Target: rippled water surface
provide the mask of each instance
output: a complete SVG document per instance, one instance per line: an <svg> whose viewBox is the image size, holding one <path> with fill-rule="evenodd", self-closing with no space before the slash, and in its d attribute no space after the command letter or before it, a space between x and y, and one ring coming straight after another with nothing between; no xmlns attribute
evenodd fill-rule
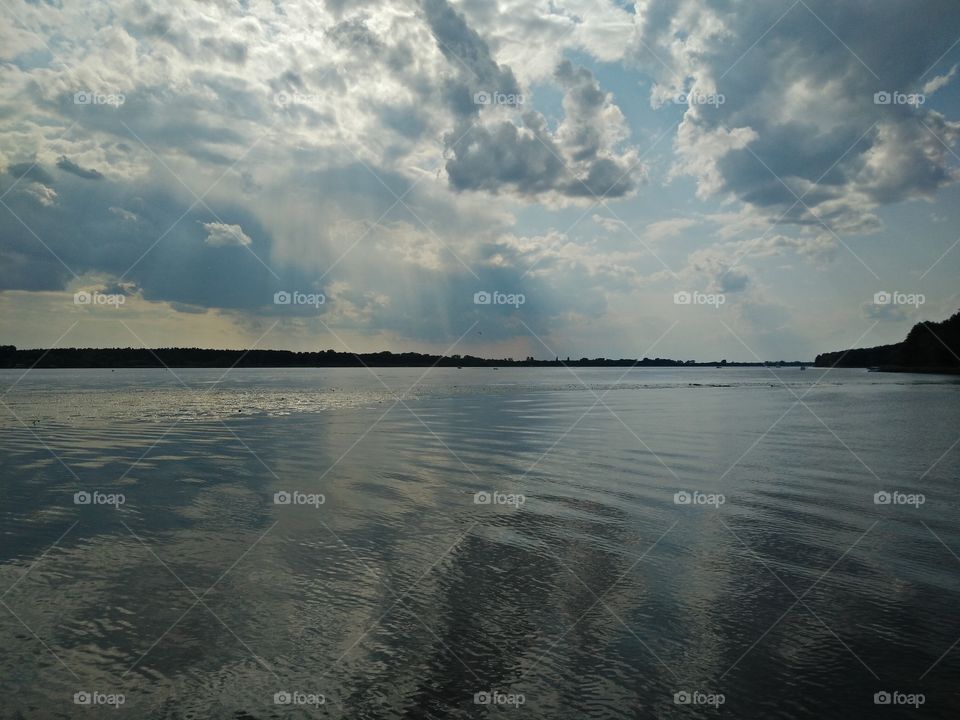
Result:
<svg viewBox="0 0 960 720"><path fill-rule="evenodd" d="M137 370L0 371L1 481L0 657L1 717L273 718L278 717L395 718L808 718L893 717L956 718L960 713L960 527L960 385L955 378L809 369L437 369L300 370ZM921 707L875 705L874 693L916 695ZM93 707L74 704L77 692L94 694ZM119 711L100 704L123 695ZM891 493L892 503L874 502L879 491Z"/></svg>

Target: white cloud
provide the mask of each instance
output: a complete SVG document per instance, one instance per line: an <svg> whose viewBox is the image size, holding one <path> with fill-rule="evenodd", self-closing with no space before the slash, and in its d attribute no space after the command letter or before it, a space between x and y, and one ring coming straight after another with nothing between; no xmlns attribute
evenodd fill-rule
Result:
<svg viewBox="0 0 960 720"><path fill-rule="evenodd" d="M959 65L954 65L947 73L934 77L923 85L922 92L926 95L931 95L948 85L957 74Z"/></svg>
<svg viewBox="0 0 960 720"><path fill-rule="evenodd" d="M252 242L251 238L245 234L239 225L216 222L203 223L204 228L208 234L204 241L208 244L215 247L236 246L250 246Z"/></svg>
<svg viewBox="0 0 960 720"><path fill-rule="evenodd" d="M136 214L120 207L110 206L107 211L127 222L136 222L138 218Z"/></svg>
<svg viewBox="0 0 960 720"><path fill-rule="evenodd" d="M679 236L686 230L696 227L701 224L701 221L693 218L672 218L651 223L645 228L644 237L653 242L658 242L662 240Z"/></svg>
<svg viewBox="0 0 960 720"><path fill-rule="evenodd" d="M43 184L34 182L27 185L22 188L21 192L35 200L36 202L45 207L50 207L55 204L58 196L54 189Z"/></svg>

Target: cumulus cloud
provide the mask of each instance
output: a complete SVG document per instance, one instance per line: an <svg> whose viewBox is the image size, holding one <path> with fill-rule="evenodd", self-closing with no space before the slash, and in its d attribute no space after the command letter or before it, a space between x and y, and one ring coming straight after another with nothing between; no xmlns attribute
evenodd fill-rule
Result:
<svg viewBox="0 0 960 720"><path fill-rule="evenodd" d="M445 166L452 186L458 190L483 190L491 193L510 192L526 197L539 197L547 200L580 199L589 201L626 196L634 190L645 169L638 165L636 149L622 146L628 135L625 119L609 93L604 93L590 71L565 61L556 68L555 78L565 92L563 102L564 118L555 132L550 131L545 116L535 111L523 112L519 126L510 120L460 127L444 136L450 156Z"/></svg>
<svg viewBox="0 0 960 720"><path fill-rule="evenodd" d="M35 182L28 185L21 190L21 192L31 198L42 206L49 207L55 204L58 196L55 190L41 183Z"/></svg>
<svg viewBox="0 0 960 720"><path fill-rule="evenodd" d="M235 224L227 224L219 222L202 223L208 234L204 241L209 245L216 247L235 246L250 246L252 242L251 238L245 234L240 226Z"/></svg>
<svg viewBox="0 0 960 720"><path fill-rule="evenodd" d="M445 168L452 187L458 191L471 190L550 199L567 198L623 197L636 187L636 151L621 146L628 136L628 127L611 94L603 92L592 73L565 60L556 65L552 79L564 92L564 119L553 133L542 113L522 107L525 96L511 68L496 61L488 44L446 0L425 0L424 11L437 45L454 73L444 83L444 98L457 123L444 137L448 158ZM497 97L507 97L506 108L499 105ZM520 118L502 117L512 109Z"/></svg>
<svg viewBox="0 0 960 720"><path fill-rule="evenodd" d="M424 0L423 5L425 16L440 50L451 66L457 68L456 80L452 80L446 90L451 107L460 115L473 116L479 112L479 107L474 101L474 93L484 91L520 95L519 85L510 68L499 65L492 56L489 46L477 32L469 27L463 15L459 13L445 0Z"/></svg>
<svg viewBox="0 0 960 720"><path fill-rule="evenodd" d="M960 5L944 0L927 4L923 13L907 12L902 2L886 0L872 4L868 15L854 5L817 0L786 7L774 0L709 4L685 0L643 0L637 3L637 37L633 58L656 78L654 96L685 92L697 98L720 92L726 100L721 104L690 104L676 138L677 172L696 177L702 194L736 198L766 217L802 225L827 225L855 233L877 228L876 207L915 197L928 197L957 177L951 166L949 149L960 139L960 125L926 107L875 103L875 93L919 92L918 80L953 42L960 15ZM945 84L952 74L928 82L931 91Z"/></svg>

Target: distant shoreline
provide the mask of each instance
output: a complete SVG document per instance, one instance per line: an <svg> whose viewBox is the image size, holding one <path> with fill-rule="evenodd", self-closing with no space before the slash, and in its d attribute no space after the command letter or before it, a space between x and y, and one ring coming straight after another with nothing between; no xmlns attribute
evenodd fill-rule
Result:
<svg viewBox="0 0 960 720"><path fill-rule="evenodd" d="M860 367L883 372L906 372L936 374L960 374L960 312L941 322L924 321L914 325L903 341L895 344L822 353L815 358L816 367Z"/></svg>
<svg viewBox="0 0 960 720"><path fill-rule="evenodd" d="M664 358L593 358L538 360L531 357L519 360L511 358L483 358L467 355L442 356L419 353L398 353L384 352L355 354L330 350L315 352L298 352L279 350L210 350L194 348L167 348L147 349L125 348L63 348L19 350L11 346L0 346L0 369L125 369L148 368L283 368L390 367L689 367L789 367L812 366L814 361L729 362L725 359L701 362L675 360Z"/></svg>

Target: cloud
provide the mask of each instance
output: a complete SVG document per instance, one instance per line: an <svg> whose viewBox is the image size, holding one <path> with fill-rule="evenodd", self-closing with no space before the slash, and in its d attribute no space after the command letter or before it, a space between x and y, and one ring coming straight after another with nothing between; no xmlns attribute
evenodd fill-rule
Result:
<svg viewBox="0 0 960 720"><path fill-rule="evenodd" d="M644 174L644 168L638 164L636 150L622 146L628 135L626 120L609 93L604 93L590 71L565 61L556 68L555 79L565 91L563 100L564 118L555 132L550 132L545 116L535 111L523 112L520 127L509 120L458 128L446 134L444 140L450 156L445 166L451 186L458 190L486 191L493 194L508 192L522 197L543 199L547 201L613 199L631 194Z"/></svg>
<svg viewBox="0 0 960 720"><path fill-rule="evenodd" d="M934 77L923 85L922 92L926 95L931 95L935 93L939 90L948 85L957 74L959 65L954 65L947 73Z"/></svg>
<svg viewBox="0 0 960 720"><path fill-rule="evenodd" d="M561 60L574 54L591 57L607 63L618 63L629 46L633 31L633 12L631 6L611 0L566 0L562 4L546 0L501 0L495 4L480 2L458 3L457 8L493 50L502 63L509 65L522 83L527 85L548 80Z"/></svg>
<svg viewBox="0 0 960 720"><path fill-rule="evenodd" d="M446 170L451 185L457 190L483 190L496 194L503 190L512 190L521 195L535 195L549 192L561 185L567 173L560 152L547 132L543 118L534 112L523 117L525 126L520 128L507 121L489 128L481 125L469 128L465 137L454 144L455 132L448 133L444 141L452 147L453 156L446 162Z"/></svg>
<svg viewBox="0 0 960 720"><path fill-rule="evenodd" d="M815 267L824 267L836 257L838 246L833 236L825 232L817 233L805 228L799 235L767 234L742 240L729 241L698 249L691 253L686 267L680 271L680 276L695 284L705 284L711 290L729 294L749 293L756 284L755 278L760 260L776 257L799 257ZM769 302L755 295L750 302Z"/></svg>
<svg viewBox="0 0 960 720"><path fill-rule="evenodd" d="M652 99L682 91L702 98L718 92L726 98L724 104L690 104L676 138L677 173L696 177L701 195L736 198L764 217L800 225L828 225L839 230L864 233L880 226L874 212L876 207L918 197L929 198L955 178L949 150L960 138L960 126L929 107L874 103L876 92L918 92L917 81L955 40L955 29L960 21L960 6L951 2L932 2L923 13L904 13L902 2L887 0L873 3L867 16L852 4L815 0L786 9L780 1L708 4L686 0L642 0L637 3L637 36L634 60L656 78ZM934 90L948 80L936 77L927 85Z"/></svg>
<svg viewBox="0 0 960 720"><path fill-rule="evenodd" d="M238 246L250 246L252 242L251 238L245 234L240 226L235 224L227 224L219 222L202 223L208 234L205 240L206 244L215 247Z"/></svg>
<svg viewBox="0 0 960 720"><path fill-rule="evenodd" d="M64 171L85 179L99 180L104 178L102 173L94 169L85 169L70 160L65 156L60 156L57 161L57 167Z"/></svg>
<svg viewBox="0 0 960 720"><path fill-rule="evenodd" d="M644 236L654 242L678 236L686 230L694 228L701 224L701 221L693 218L673 218L650 223L645 229Z"/></svg>
<svg viewBox="0 0 960 720"><path fill-rule="evenodd" d="M493 194L508 193L527 198L541 198L548 201L601 197L621 198L634 190L642 168L635 168L636 152L621 145L630 134L624 117L608 92L604 93L590 70L563 60L555 67L552 79L564 92L564 119L554 133L550 131L546 118L535 110L524 110L522 103L509 100L507 106L499 106L495 97L526 98L511 68L496 61L488 44L446 0L426 0L423 5L425 16L441 54L448 61L450 74L443 82L442 96L456 123L443 137L447 152L446 172L451 186L458 191L483 191ZM519 121L504 115L519 114Z"/></svg>
<svg viewBox="0 0 960 720"><path fill-rule="evenodd" d="M53 177L36 162L23 162L9 165L7 168L7 173L18 180L25 180L48 186L54 184Z"/></svg>
<svg viewBox="0 0 960 720"><path fill-rule="evenodd" d="M838 245L833 235L824 232L795 236L789 236L781 234L765 235L740 242L733 245L738 255L754 258L770 257L794 252L801 256L818 263L829 262L835 258L838 250Z"/></svg>
<svg viewBox="0 0 960 720"><path fill-rule="evenodd" d="M625 223L619 219L605 217L598 214L594 214L590 217L592 221L606 230L612 233L622 231L625 227Z"/></svg>
<svg viewBox="0 0 960 720"><path fill-rule="evenodd" d="M242 65L246 62L248 51L247 45L243 42L238 40L224 40L219 38L209 37L201 41L201 47L219 57L231 63Z"/></svg>
<svg viewBox="0 0 960 720"><path fill-rule="evenodd" d="M119 207L113 206L109 206L108 211L127 222L137 222L138 217L135 213Z"/></svg>
<svg viewBox="0 0 960 720"><path fill-rule="evenodd" d="M722 272L716 279L716 285L719 290L724 293L735 293L744 291L749 283L749 276L744 269L731 268Z"/></svg>
<svg viewBox="0 0 960 720"><path fill-rule="evenodd" d="M510 68L501 66L495 61L487 44L476 31L469 27L463 15L454 10L446 0L424 0L423 5L424 14L441 53L456 71L457 79L450 82L445 90L451 107L458 115L470 117L479 114L479 106L473 102L474 93L481 91L498 92L506 94L520 94L520 87Z"/></svg>
<svg viewBox="0 0 960 720"><path fill-rule="evenodd" d="M22 188L21 192L35 200L36 202L45 207L53 206L56 202L58 196L55 190L45 185L38 182L34 182Z"/></svg>

